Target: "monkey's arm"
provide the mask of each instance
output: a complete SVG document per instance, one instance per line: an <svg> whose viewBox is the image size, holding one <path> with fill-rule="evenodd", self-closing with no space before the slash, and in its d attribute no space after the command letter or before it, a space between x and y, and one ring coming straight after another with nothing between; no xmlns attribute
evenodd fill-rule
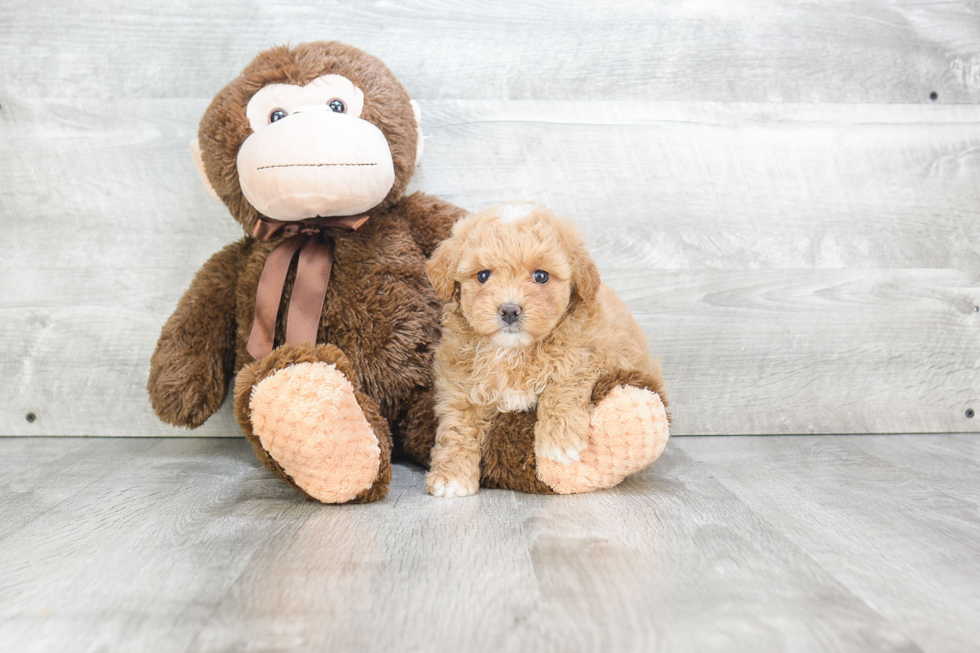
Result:
<svg viewBox="0 0 980 653"><path fill-rule="evenodd" d="M234 370L236 326L236 288L238 277L248 253L248 241L244 239L226 247L210 258L198 272L173 313L164 326L153 354L147 388L153 408L161 420L178 426L196 428L215 412L224 400Z"/></svg>
<svg viewBox="0 0 980 653"><path fill-rule="evenodd" d="M450 236L451 229L455 222L467 214L465 210L438 198L420 192L416 192L402 200L403 214L408 220L413 238L427 258L438 244Z"/></svg>

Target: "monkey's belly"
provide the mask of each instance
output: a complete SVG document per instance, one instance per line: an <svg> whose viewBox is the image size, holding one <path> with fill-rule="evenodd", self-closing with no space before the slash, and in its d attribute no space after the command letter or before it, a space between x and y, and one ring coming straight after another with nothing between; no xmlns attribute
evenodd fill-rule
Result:
<svg viewBox="0 0 980 653"><path fill-rule="evenodd" d="M393 278L386 275L372 275L356 293L329 298L324 311L322 332L326 342L333 344L344 352L357 372L365 392L384 406L393 401L408 396L419 388L429 388L432 382L432 355L440 336L439 318L442 306L423 276Z"/></svg>

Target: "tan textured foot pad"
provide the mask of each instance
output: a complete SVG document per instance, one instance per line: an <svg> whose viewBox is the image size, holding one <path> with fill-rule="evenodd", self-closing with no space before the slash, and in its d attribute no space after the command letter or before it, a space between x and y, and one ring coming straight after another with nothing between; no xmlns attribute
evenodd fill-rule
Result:
<svg viewBox="0 0 980 653"><path fill-rule="evenodd" d="M651 391L630 386L617 386L597 405L592 415L589 445L581 454L582 461L566 465L546 459L537 459L538 477L559 494L584 493L615 486L626 477L643 469L655 461L662 453L669 437L667 414L659 395Z"/></svg>
<svg viewBox="0 0 980 653"><path fill-rule="evenodd" d="M346 377L331 364L319 362L295 364L280 370L256 384L251 393L250 406L253 430L266 450L301 489L323 503L345 503L370 488L378 475L380 463L380 447L377 439L355 398L353 387Z"/></svg>

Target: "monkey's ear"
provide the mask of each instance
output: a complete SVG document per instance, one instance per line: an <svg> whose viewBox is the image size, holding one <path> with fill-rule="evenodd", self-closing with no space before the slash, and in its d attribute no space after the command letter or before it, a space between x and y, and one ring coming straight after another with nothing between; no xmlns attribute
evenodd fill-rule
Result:
<svg viewBox="0 0 980 653"><path fill-rule="evenodd" d="M454 238L449 238L438 245L427 263L426 273L434 289L444 303L450 301L454 295L456 283L454 276L455 268L457 264L456 257L456 244Z"/></svg>
<svg viewBox="0 0 980 653"><path fill-rule="evenodd" d="M190 143L190 150L195 167L203 184L211 196L220 200L220 198L214 189L206 173L200 148L198 139L194 138Z"/></svg>
<svg viewBox="0 0 980 653"><path fill-rule="evenodd" d="M414 100L409 100L412 107L417 129L417 149L415 159L415 165L417 166L421 160L424 148L424 138L421 126L421 106Z"/></svg>
<svg viewBox="0 0 980 653"><path fill-rule="evenodd" d="M595 299L601 284L601 278L597 267L590 255L583 248L577 252L574 260L573 281L577 295L586 303L593 301Z"/></svg>

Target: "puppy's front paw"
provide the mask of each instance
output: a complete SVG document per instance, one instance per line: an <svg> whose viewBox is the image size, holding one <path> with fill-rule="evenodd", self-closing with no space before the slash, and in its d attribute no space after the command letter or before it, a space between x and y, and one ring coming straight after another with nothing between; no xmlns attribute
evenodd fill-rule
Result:
<svg viewBox="0 0 980 653"><path fill-rule="evenodd" d="M478 481L460 477L450 477L439 472L431 471L426 477L426 483L427 491L434 496L447 498L468 496L475 494L478 490Z"/></svg>
<svg viewBox="0 0 980 653"><path fill-rule="evenodd" d="M561 463L566 465L581 461L581 452L588 448L590 428L588 411L568 410L559 419L554 417L550 418L539 416L535 429L535 453L537 457Z"/></svg>
<svg viewBox="0 0 980 653"><path fill-rule="evenodd" d="M588 447L584 446L580 447L572 446L563 446L559 443L555 442L543 443L537 448L536 455L540 458L551 460L564 464L570 464L581 461L581 452Z"/></svg>

